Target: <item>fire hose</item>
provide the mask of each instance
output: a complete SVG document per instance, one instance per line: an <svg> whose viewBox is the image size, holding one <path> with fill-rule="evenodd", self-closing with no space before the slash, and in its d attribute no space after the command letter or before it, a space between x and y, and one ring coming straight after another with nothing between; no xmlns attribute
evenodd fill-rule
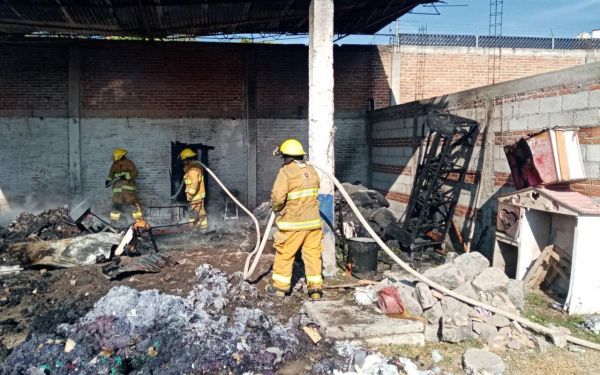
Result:
<svg viewBox="0 0 600 375"><path fill-rule="evenodd" d="M493 313L501 315L507 318L542 334L552 336L560 334L556 331L522 317L487 304L462 295L447 288L425 277L399 258L383 241L376 233L362 215L354 203L351 198L337 178L318 166L310 164L315 168L331 179L361 223L370 235L385 252L402 268L423 283L445 295L452 297L469 305L482 308ZM256 226L257 240L254 250L248 254L244 267L243 276L244 280L248 280L254 272L267 241L268 236L275 219L274 213L271 213L268 223L263 236L260 241L260 230L258 221L251 211L238 201L235 197L209 168L201 163L204 168L215 180L218 184L239 207L250 216ZM569 335L564 335L567 341L581 346L600 351L600 344L598 344Z"/></svg>

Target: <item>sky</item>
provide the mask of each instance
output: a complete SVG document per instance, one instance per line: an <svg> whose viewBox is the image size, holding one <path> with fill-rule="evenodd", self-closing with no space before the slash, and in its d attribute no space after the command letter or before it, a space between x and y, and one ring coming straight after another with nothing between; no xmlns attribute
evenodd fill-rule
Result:
<svg viewBox="0 0 600 375"><path fill-rule="evenodd" d="M503 0L503 20L502 35L509 36L562 37L569 38L575 38L578 33L600 29L600 0ZM489 22L490 4L489 0L445 0L445 4L438 5L439 15L431 15L436 10L430 7L422 6L415 8L411 14L407 14L400 18L398 24L400 33L418 33L420 28L425 28L428 34L450 34L489 35ZM379 31L377 36L349 36L337 42L337 44L389 44L389 34L395 33L396 23L392 23ZM302 36L279 36L275 43L295 43L306 44L306 38ZM431 13L426 15L418 13Z"/></svg>

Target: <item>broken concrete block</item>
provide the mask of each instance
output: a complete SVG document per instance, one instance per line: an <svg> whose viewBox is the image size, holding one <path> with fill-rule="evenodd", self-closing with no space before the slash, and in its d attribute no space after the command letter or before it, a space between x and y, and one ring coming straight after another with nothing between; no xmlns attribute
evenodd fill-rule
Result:
<svg viewBox="0 0 600 375"><path fill-rule="evenodd" d="M452 316L452 320L455 325L460 326L470 326L471 324L471 318L470 320L467 316L457 313L456 313Z"/></svg>
<svg viewBox="0 0 600 375"><path fill-rule="evenodd" d="M501 334L498 334L500 333L489 336L487 342L488 348L490 351L497 352L502 352L506 351L506 346L508 345L509 339L505 336Z"/></svg>
<svg viewBox="0 0 600 375"><path fill-rule="evenodd" d="M552 341L554 345L560 348L562 348L566 347L567 342L566 335L564 332L556 331L550 334L550 336Z"/></svg>
<svg viewBox="0 0 600 375"><path fill-rule="evenodd" d="M497 329L496 326L486 322L481 322L473 321L473 331L480 336L480 338L484 341L486 341L493 335L499 334Z"/></svg>
<svg viewBox="0 0 600 375"><path fill-rule="evenodd" d="M468 316L469 310L470 312L470 307L466 304L465 304L454 298L449 296L444 296L441 301L441 305L445 314L451 316L452 316L456 313L466 316Z"/></svg>
<svg viewBox="0 0 600 375"><path fill-rule="evenodd" d="M490 266L488 259L479 252L469 252L461 255L455 258L453 262L456 266L464 275L465 281L471 281L482 272Z"/></svg>
<svg viewBox="0 0 600 375"><path fill-rule="evenodd" d="M386 228L391 225L396 223L396 219L391 211L384 207L380 207L371 213L368 220L374 222L382 228Z"/></svg>
<svg viewBox="0 0 600 375"><path fill-rule="evenodd" d="M376 310L375 307L365 306L350 305L343 301L340 300L336 301L321 301L304 303L303 308L308 317L314 322L319 325L326 336L336 339L347 339L360 340L368 338L407 334L410 333L422 333L424 330L424 324L419 321L404 319L396 319L385 316Z"/></svg>
<svg viewBox="0 0 600 375"><path fill-rule="evenodd" d="M495 326L500 328L510 326L511 323L509 319L499 314L495 314L487 321L491 324Z"/></svg>
<svg viewBox="0 0 600 375"><path fill-rule="evenodd" d="M511 327L507 326L508 327L503 327L498 330L499 334L503 335L510 338L513 336L513 331Z"/></svg>
<svg viewBox="0 0 600 375"><path fill-rule="evenodd" d="M506 288L507 290L507 294L514 306L521 310L524 308L525 295L524 292L524 285L522 280L515 280L511 279L508 283Z"/></svg>
<svg viewBox="0 0 600 375"><path fill-rule="evenodd" d="M416 286L415 290L417 298L422 306L423 310L426 310L432 307L437 301L432 294L430 289L425 283L419 282Z"/></svg>
<svg viewBox="0 0 600 375"><path fill-rule="evenodd" d="M480 375L484 374L495 375L503 375L506 369L506 365L502 359L497 355L481 349L470 348L463 354L463 368L466 375Z"/></svg>
<svg viewBox="0 0 600 375"><path fill-rule="evenodd" d="M424 335L426 343L427 342L439 342L441 336L439 320L437 324L429 324L425 326Z"/></svg>
<svg viewBox="0 0 600 375"><path fill-rule="evenodd" d="M440 319L443 315L444 311L440 302L436 302L432 307L424 312L422 316L427 319L429 323L434 324L439 323Z"/></svg>
<svg viewBox="0 0 600 375"><path fill-rule="evenodd" d="M467 340L473 337L472 327L470 324L466 326L457 326L451 319L448 321L443 321L441 330L442 332L442 341L456 343Z"/></svg>
<svg viewBox="0 0 600 375"><path fill-rule="evenodd" d="M465 278L462 272L458 269L454 263L448 263L435 268L430 269L424 272L424 276L441 285L449 289L453 289L459 286L465 282Z"/></svg>
<svg viewBox="0 0 600 375"><path fill-rule="evenodd" d="M411 295L403 294L405 295L401 295L402 300L404 304L404 307L408 312L411 316L419 316L424 313L423 312L421 305L416 298L412 297L412 295Z"/></svg>
<svg viewBox="0 0 600 375"><path fill-rule="evenodd" d="M548 342L544 336L539 336L533 335L533 340L536 346L540 353L545 353L551 348L551 344Z"/></svg>
<svg viewBox="0 0 600 375"><path fill-rule="evenodd" d="M500 269L495 267L491 267L486 269L478 276L473 280L473 286L479 290L484 292L497 290L506 287L508 283L509 279L507 275Z"/></svg>
<svg viewBox="0 0 600 375"><path fill-rule="evenodd" d="M455 292L463 296L476 300L478 300L478 296L476 292L472 286L471 282L467 282L454 289L454 293Z"/></svg>
<svg viewBox="0 0 600 375"><path fill-rule="evenodd" d="M513 339L512 341L511 339L507 346L510 349L515 350L519 350L521 347L521 343L517 340Z"/></svg>
<svg viewBox="0 0 600 375"><path fill-rule="evenodd" d="M425 337L423 333L405 333L407 334L390 335L386 336L374 337L365 338L360 340L356 340L357 343L363 343L369 345L401 345L420 346L424 346L425 342Z"/></svg>

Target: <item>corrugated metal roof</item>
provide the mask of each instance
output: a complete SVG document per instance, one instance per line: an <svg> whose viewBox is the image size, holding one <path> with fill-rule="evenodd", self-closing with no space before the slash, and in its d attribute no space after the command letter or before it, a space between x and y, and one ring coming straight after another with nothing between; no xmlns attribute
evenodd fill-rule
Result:
<svg viewBox="0 0 600 375"><path fill-rule="evenodd" d="M531 37L507 36L487 36L465 35L427 34L399 34L399 44L404 45L447 46L478 47L489 48L520 48L543 49L600 49L600 39L553 38Z"/></svg>
<svg viewBox="0 0 600 375"><path fill-rule="evenodd" d="M308 12L310 0L264 0L254 1L232 0L2 0L0 4L0 34L28 34L36 32L67 33L82 35L120 35L150 37L162 37L176 34L195 35L246 33L308 33ZM420 4L437 2L439 0L335 0L335 32L341 34L372 34Z"/></svg>

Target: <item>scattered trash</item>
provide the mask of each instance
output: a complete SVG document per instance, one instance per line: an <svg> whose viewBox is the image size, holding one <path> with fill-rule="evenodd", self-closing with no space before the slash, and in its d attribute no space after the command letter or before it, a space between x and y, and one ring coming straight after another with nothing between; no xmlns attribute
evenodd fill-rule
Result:
<svg viewBox="0 0 600 375"><path fill-rule="evenodd" d="M382 312L387 315L388 314L401 315L405 312L404 305L396 287L392 286L384 288L377 292L379 306Z"/></svg>
<svg viewBox="0 0 600 375"><path fill-rule="evenodd" d="M378 300L377 295L373 286L369 285L364 287L359 287L355 289L354 296L355 301L360 305L372 305Z"/></svg>
<svg viewBox="0 0 600 375"><path fill-rule="evenodd" d="M0 275L7 275L20 272L24 269L19 265L14 265L12 266L0 266Z"/></svg>
<svg viewBox="0 0 600 375"><path fill-rule="evenodd" d="M76 344L77 343L73 340L69 338L66 342L65 344L64 351L65 353L69 353L75 348Z"/></svg>
<svg viewBox="0 0 600 375"><path fill-rule="evenodd" d="M156 357L158 355L158 351L152 346L150 346L147 351L147 355L152 358Z"/></svg>
<svg viewBox="0 0 600 375"><path fill-rule="evenodd" d="M307 325L303 327L303 331L307 334L314 344L318 344L318 342L320 342L322 338L318 331L315 327L308 325Z"/></svg>
<svg viewBox="0 0 600 375"><path fill-rule="evenodd" d="M431 352L433 362L436 364L442 361L444 357L443 357L439 351L434 349L433 351L432 349L432 354Z"/></svg>
<svg viewBox="0 0 600 375"><path fill-rule="evenodd" d="M592 332L597 335L600 334L600 315L592 315L587 317L583 324L584 327Z"/></svg>
<svg viewBox="0 0 600 375"><path fill-rule="evenodd" d="M168 256L160 254L148 254L136 258L126 265L122 266L121 267L119 258L117 258L109 265L102 268L104 274L112 279L122 278L126 275L130 275L134 273L157 273L166 267L174 267L177 263L172 260Z"/></svg>

